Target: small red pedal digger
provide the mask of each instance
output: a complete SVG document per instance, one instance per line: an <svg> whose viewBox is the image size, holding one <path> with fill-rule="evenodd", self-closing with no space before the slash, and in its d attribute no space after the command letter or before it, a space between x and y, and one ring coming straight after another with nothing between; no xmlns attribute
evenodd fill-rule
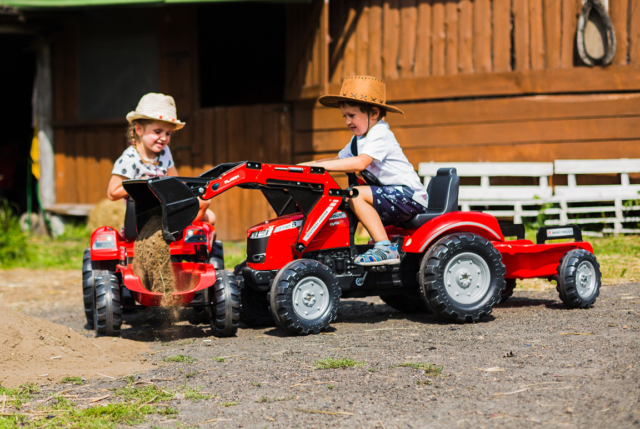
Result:
<svg viewBox="0 0 640 429"><path fill-rule="evenodd" d="M235 276L224 270L224 259L222 243L215 240L215 228L206 222L193 221L198 213L198 202L188 186L204 186L208 181L185 177L186 184L176 192L164 188L169 182L154 179L142 181L125 182L124 186L132 198L127 203L123 233L108 226L100 227L92 233L90 247L85 250L83 260L83 295L86 320L99 335L114 336L120 335L123 311L149 307L170 306L192 307L198 313L206 315L210 321L213 335L221 337L234 336L239 326L239 292ZM174 290L170 295L147 290L132 268L135 263L134 245L137 233L152 216L163 216L163 226L162 235L169 244L170 262L174 280ZM173 200L169 203L163 199L165 195ZM185 187L188 192L186 196L180 193Z"/></svg>
<svg viewBox="0 0 640 429"><path fill-rule="evenodd" d="M240 320L247 325L256 326L275 323L286 331L300 335L315 334L328 327L335 318L341 298L378 296L393 308L406 312L430 310L448 321L459 323L475 322L490 314L493 307L511 295L517 279L537 277L556 280L560 299L570 308L587 308L596 301L601 283L599 266L590 244L583 242L578 226L545 227L538 230L536 243L525 239L522 225L500 225L494 216L478 212L459 212L457 206L459 179L455 169L441 169L428 185L429 207L426 213L417 215L405 223L386 227L390 238L399 245L401 260L399 265L364 267L355 264L353 258L373 245L356 245L354 239L357 221L346 206L345 197L357 197L357 189L342 189L323 168L317 167L241 162L220 165L198 177L198 183L190 184L183 178L166 177L149 181L130 181L126 184L140 186L140 199L133 193L137 205L151 203L151 197L160 199L165 221L184 215L173 208L177 201L199 197L209 200L235 186L262 191L278 217L252 227L247 231L247 260L236 268L241 298ZM546 242L562 238L575 240L568 242ZM147 190L148 200L142 199L143 189ZM515 236L516 240L506 240L505 236ZM193 218L180 221L188 224ZM152 185L164 192L154 191Z"/></svg>

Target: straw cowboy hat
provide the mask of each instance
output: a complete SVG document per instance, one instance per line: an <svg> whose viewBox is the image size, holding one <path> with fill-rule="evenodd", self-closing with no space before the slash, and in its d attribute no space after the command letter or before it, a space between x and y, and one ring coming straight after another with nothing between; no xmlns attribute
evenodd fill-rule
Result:
<svg viewBox="0 0 640 429"><path fill-rule="evenodd" d="M148 93L141 98L137 106L135 111L129 112L126 117L127 121L131 124L135 119L142 119L157 120L171 123L175 125L176 130L183 128L186 124L177 119L176 108L174 99L170 96L158 93Z"/></svg>
<svg viewBox="0 0 640 429"><path fill-rule="evenodd" d="M318 101L323 105L329 107L338 108L340 103L345 102L356 102L370 105L385 109L388 112L404 114L400 109L386 104L386 87L383 81L374 77L368 76L351 76L344 79L340 93L342 95L325 95L320 97Z"/></svg>

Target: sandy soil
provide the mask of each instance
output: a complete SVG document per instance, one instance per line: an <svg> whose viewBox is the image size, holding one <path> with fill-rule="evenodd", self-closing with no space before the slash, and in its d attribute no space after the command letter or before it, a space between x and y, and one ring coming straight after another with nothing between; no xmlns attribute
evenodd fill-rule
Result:
<svg viewBox="0 0 640 429"><path fill-rule="evenodd" d="M447 325L431 314L406 315L389 308L377 298L345 300L331 331L314 337L293 337L276 328L241 329L236 338L214 339L207 324L191 325L187 311L175 324L168 324L163 310L126 314L123 338L150 345L153 352L147 354L155 369L138 373L142 379L171 388L186 384L217 395L213 399L197 402L177 398L170 403L180 411L176 420L153 415L142 427L175 427L177 423L202 427L346 427L350 428L497 427L640 427L640 283L604 287L594 308L587 310L568 310L561 304L554 289L517 290L510 301L497 307L490 317L474 325ZM39 316L81 332L84 326L79 272L46 272L14 270L2 272L0 283L1 300L26 314ZM364 364L357 368L334 370L315 370L312 362L329 357L353 359ZM105 378L94 380L77 394L92 396L102 389L124 386L125 381ZM407 362L442 365L442 376L432 377L410 367L393 367ZM196 359L195 363L165 363L163 358L182 354ZM64 389L62 385L48 385L48 391ZM84 331L87 338L93 338L92 331Z"/></svg>

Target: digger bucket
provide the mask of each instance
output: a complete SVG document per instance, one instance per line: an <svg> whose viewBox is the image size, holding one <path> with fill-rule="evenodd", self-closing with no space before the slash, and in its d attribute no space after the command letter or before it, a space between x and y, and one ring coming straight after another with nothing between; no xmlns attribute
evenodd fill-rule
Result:
<svg viewBox="0 0 640 429"><path fill-rule="evenodd" d="M137 231L141 231L144 226L151 217L158 215L162 216L163 234L165 240L173 242L196 217L199 210L199 202L191 188L178 178L166 176L161 178L128 180L123 182L124 188L135 202L136 223Z"/></svg>

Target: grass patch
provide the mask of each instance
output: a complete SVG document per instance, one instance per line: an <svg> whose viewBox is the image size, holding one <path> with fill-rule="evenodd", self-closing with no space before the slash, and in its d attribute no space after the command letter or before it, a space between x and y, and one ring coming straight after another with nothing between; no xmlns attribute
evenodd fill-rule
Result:
<svg viewBox="0 0 640 429"><path fill-rule="evenodd" d="M192 357L188 356L181 355L177 355L175 356L162 358L164 362L175 362L188 363L192 363L196 362L196 359Z"/></svg>
<svg viewBox="0 0 640 429"><path fill-rule="evenodd" d="M344 369L354 367L360 367L366 364L366 362L360 362L347 358L336 359L330 358L322 360L318 360L313 363L314 367L319 370L328 369Z"/></svg>
<svg viewBox="0 0 640 429"><path fill-rule="evenodd" d="M62 384L72 383L76 385L84 385L86 382L86 380L80 377L68 377L68 376L63 378L60 382Z"/></svg>
<svg viewBox="0 0 640 429"><path fill-rule="evenodd" d="M15 408L18 410L22 409L22 405L34 397L33 394L38 393L40 390L38 386L32 383L28 383L19 386L18 388L12 389L4 388L0 386L0 396L6 395L7 399L6 404Z"/></svg>
<svg viewBox="0 0 640 429"><path fill-rule="evenodd" d="M255 387L260 387L263 385L259 382L255 382L251 381L250 384Z"/></svg>
<svg viewBox="0 0 640 429"><path fill-rule="evenodd" d="M218 362L225 362L226 360L226 358L220 357L214 357L213 359Z"/></svg>
<svg viewBox="0 0 640 429"><path fill-rule="evenodd" d="M255 402L262 403L268 403L286 401L290 400L295 399L296 395L295 394L287 397L277 397L271 398L267 396L263 396L258 400Z"/></svg>
<svg viewBox="0 0 640 429"><path fill-rule="evenodd" d="M135 425L146 421L145 415L158 414L166 416L175 416L179 411L169 407L159 407L153 403L164 400L172 399L173 395L166 393L154 386L149 386L142 388L124 388L114 390L115 395L124 401L82 409L77 408L73 402L66 399L57 397L51 405L38 407L30 414L17 413L0 419L0 428L4 429L25 428L100 428L115 428L119 425ZM23 395L29 390L22 389Z"/></svg>
<svg viewBox="0 0 640 429"><path fill-rule="evenodd" d="M408 362L397 365L393 365L389 367L391 368L406 367L411 368L416 370L420 370L424 371L425 375L438 376L442 373L443 367L435 365L436 364L422 363Z"/></svg>
<svg viewBox="0 0 640 429"><path fill-rule="evenodd" d="M201 400L207 400L212 398L216 396L215 394L211 394L204 392L200 392L200 387L191 388L190 386L184 385L181 390L184 395L186 399L192 400L193 402L197 402Z"/></svg>
<svg viewBox="0 0 640 429"><path fill-rule="evenodd" d="M246 241L239 241L235 242L225 241L224 244L224 260L225 268L229 270L234 270L235 266L246 260Z"/></svg>
<svg viewBox="0 0 640 429"><path fill-rule="evenodd" d="M419 380L415 383L418 385L432 385L433 383L433 381L428 379L424 380Z"/></svg>
<svg viewBox="0 0 640 429"><path fill-rule="evenodd" d="M236 406L240 404L240 402L236 401L232 401L228 402L223 402L218 405L225 407L229 407Z"/></svg>
<svg viewBox="0 0 640 429"><path fill-rule="evenodd" d="M327 386L328 390L333 390L335 386L333 385L335 384L330 384L328 385Z"/></svg>

